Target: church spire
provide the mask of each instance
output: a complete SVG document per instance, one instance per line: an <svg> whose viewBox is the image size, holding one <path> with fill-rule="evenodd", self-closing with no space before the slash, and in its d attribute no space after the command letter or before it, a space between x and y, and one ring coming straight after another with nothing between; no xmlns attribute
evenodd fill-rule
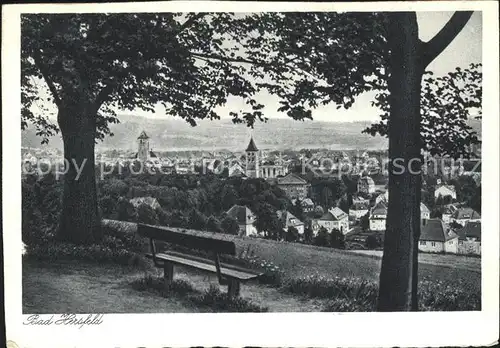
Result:
<svg viewBox="0 0 500 348"><path fill-rule="evenodd" d="M253 137L251 137L249 144L246 150L248 152L257 152L258 150L254 142Z"/></svg>

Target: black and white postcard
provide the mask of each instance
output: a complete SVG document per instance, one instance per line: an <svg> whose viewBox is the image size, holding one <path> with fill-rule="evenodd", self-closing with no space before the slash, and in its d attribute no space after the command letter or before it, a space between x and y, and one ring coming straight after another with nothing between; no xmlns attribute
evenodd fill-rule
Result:
<svg viewBox="0 0 500 348"><path fill-rule="evenodd" d="M498 4L493 1L324 3L177 1L124 3L11 5L2 9L3 226L7 337L9 347L59 347L328 346L464 346L491 345L498 341L499 285L499 73Z"/></svg>

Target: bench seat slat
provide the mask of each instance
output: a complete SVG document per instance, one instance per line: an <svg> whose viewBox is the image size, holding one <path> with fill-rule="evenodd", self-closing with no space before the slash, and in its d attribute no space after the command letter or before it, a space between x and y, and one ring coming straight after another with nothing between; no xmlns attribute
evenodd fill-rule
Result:
<svg viewBox="0 0 500 348"><path fill-rule="evenodd" d="M216 269L215 265L212 260L207 260L197 257L190 255L183 255L179 253L156 253L156 259L199 269L211 272L216 274ZM226 277L241 280L243 281L253 279L259 276L259 273L254 273L250 271L245 271L241 269L233 269L235 268L229 265L221 264L221 274ZM151 254L146 255L150 258L152 258Z"/></svg>
<svg viewBox="0 0 500 348"><path fill-rule="evenodd" d="M211 258L210 260L206 258L188 253L183 253L183 252L168 250L170 251L165 251L162 253L170 255L177 256L188 259L195 260L212 264L214 262ZM243 272L245 273L249 273L254 274L258 276L259 276L263 273L256 270L254 270L246 268L242 266L230 264L221 261L220 265L225 268Z"/></svg>

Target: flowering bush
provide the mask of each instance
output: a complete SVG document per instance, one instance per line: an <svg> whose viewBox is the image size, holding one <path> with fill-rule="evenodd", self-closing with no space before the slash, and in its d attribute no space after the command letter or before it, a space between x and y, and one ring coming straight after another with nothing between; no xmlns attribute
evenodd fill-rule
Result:
<svg viewBox="0 0 500 348"><path fill-rule="evenodd" d="M79 260L91 262L109 262L132 266L139 266L146 267L149 263L142 255L130 250L123 248L121 242L114 240L110 237L106 237L102 244L80 245L54 241L45 243L26 245L26 258L41 260L49 260L53 261L60 260Z"/></svg>
<svg viewBox="0 0 500 348"><path fill-rule="evenodd" d="M244 258L248 263L250 268L264 272L258 279L260 284L265 284L275 286L281 286L283 278L283 273L278 266L269 261L264 260L256 256L251 256Z"/></svg>
<svg viewBox="0 0 500 348"><path fill-rule="evenodd" d="M214 311L221 312L219 311L232 312L267 312L268 308L257 305L246 299L239 297L229 297L227 293L221 292L218 287L212 285L209 289L198 295L190 298L194 303L205 306L211 307Z"/></svg>
<svg viewBox="0 0 500 348"><path fill-rule="evenodd" d="M297 294L305 295L310 297L325 298L343 298L350 301L356 301L365 303L376 303L378 288L375 283L353 277L336 277L330 278L317 274L312 274L307 276L288 280L284 286L284 290Z"/></svg>
<svg viewBox="0 0 500 348"><path fill-rule="evenodd" d="M460 311L481 310L481 294L462 287L457 288L438 280L438 281L423 280L419 282L419 301L420 309L426 311Z"/></svg>
<svg viewBox="0 0 500 348"><path fill-rule="evenodd" d="M331 299L324 307L323 311L347 312L358 311L375 311L378 291L377 283L353 277L327 277L317 274L313 274L307 276L288 280L283 286L283 290L296 294L304 295L309 297ZM465 288L457 288L445 283L441 281L432 281L423 279L418 285L419 309L423 311L457 311L480 310L481 306L481 298L480 294Z"/></svg>
<svg viewBox="0 0 500 348"><path fill-rule="evenodd" d="M159 294L164 297L176 296L180 296L184 299L202 307L208 307L217 312L266 312L268 309L255 304L248 300L240 297L229 297L227 293L221 292L218 286L212 285L206 290L199 292L187 281L179 279L172 282L166 290L164 287L164 281L163 277L154 277L149 274L144 277L133 281L131 285L135 290L142 291L151 291Z"/></svg>

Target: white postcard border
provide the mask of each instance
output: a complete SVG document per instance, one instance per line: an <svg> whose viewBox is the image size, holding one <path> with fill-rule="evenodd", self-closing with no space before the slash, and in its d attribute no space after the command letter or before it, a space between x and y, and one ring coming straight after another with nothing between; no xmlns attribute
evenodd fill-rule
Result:
<svg viewBox="0 0 500 348"><path fill-rule="evenodd" d="M249 2L227 3L212 1L185 1L160 3L10 5L2 8L2 66L3 124L2 133L3 151L3 225L7 339L14 341L20 347L111 346L115 347L206 346L406 346L462 346L491 344L498 339L499 287L499 226L498 222L499 202L499 153L498 4L494 1L355 3L266 3ZM21 209L20 156L21 140L19 123L20 97L20 12L117 12L190 11L246 11L392 11L396 10L433 11L477 10L483 12L483 127L482 166L483 198L482 312L400 313L347 313L341 314L321 313L207 314L121 314L105 315L101 326L77 328L55 326L26 326L22 324L26 317L22 315L21 283Z"/></svg>

